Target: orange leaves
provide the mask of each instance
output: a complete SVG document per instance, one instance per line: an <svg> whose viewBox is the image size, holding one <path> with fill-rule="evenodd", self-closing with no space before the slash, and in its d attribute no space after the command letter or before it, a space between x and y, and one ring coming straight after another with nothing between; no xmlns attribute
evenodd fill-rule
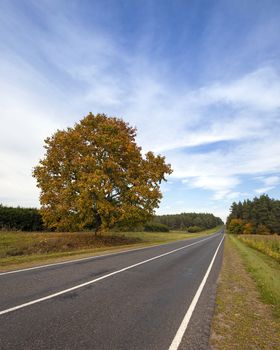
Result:
<svg viewBox="0 0 280 350"><path fill-rule="evenodd" d="M141 148L135 143L136 130L119 118L109 118L103 114L92 115L91 113L72 128L57 132L45 140L46 153L44 158L34 170L33 175L37 180L37 184L41 191L40 201L42 206L41 210L44 221L47 226L60 230L80 230L85 228L106 229L111 227L117 223L138 223L146 220L158 205L161 197L159 185L166 175L171 173L171 166L165 163L165 157L155 156L152 152L148 152L144 158L141 154Z"/></svg>
<svg viewBox="0 0 280 350"><path fill-rule="evenodd" d="M246 234L252 234L253 232L253 224L250 222L249 222L245 224L243 228L243 233Z"/></svg>
<svg viewBox="0 0 280 350"><path fill-rule="evenodd" d="M242 219L231 219L231 220L228 227L229 233L236 234L241 234L243 233L244 223Z"/></svg>

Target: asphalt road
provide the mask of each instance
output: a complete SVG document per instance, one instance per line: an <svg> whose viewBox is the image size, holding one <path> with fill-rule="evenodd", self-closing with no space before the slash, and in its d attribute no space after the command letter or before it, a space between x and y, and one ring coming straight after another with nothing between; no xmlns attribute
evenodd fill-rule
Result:
<svg viewBox="0 0 280 350"><path fill-rule="evenodd" d="M197 297L198 290L204 278L206 283L201 290L201 294L182 338L179 342L179 349L207 349L210 326L214 303L216 282L222 259L222 246L217 250L223 236L223 231L205 238L197 238L144 249L131 251L37 269L22 271L11 274L0 274L0 349L99 349L130 349L153 349L168 350L191 304ZM205 275L208 269L209 275L207 279Z"/></svg>

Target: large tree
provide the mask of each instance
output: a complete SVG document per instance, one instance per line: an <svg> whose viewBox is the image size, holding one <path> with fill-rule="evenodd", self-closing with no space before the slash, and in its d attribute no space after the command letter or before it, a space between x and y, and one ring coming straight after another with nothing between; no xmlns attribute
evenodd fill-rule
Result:
<svg viewBox="0 0 280 350"><path fill-rule="evenodd" d="M64 231L72 231L93 228L98 232L109 228L117 224L128 224L144 222L153 214L161 199L160 182L165 179L165 175L172 172L170 165L165 163L165 158L150 152L142 157L141 148L135 143L136 130L120 119L110 118L103 114L94 115L90 113L72 128L65 130L59 130L53 135L45 140L46 153L44 157L34 169L33 175L37 180L37 185L41 191L40 197L42 217L46 226L52 229Z"/></svg>

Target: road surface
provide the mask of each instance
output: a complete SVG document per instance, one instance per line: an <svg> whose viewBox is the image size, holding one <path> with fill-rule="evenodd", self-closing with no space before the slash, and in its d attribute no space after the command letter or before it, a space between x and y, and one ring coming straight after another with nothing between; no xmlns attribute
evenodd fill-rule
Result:
<svg viewBox="0 0 280 350"><path fill-rule="evenodd" d="M216 281L222 260L223 230L210 236L175 242L159 246L113 254L64 264L58 264L37 269L28 269L14 273L0 274L0 350L13 349L113 349L165 350L186 349L207 349L210 326L214 303Z"/></svg>

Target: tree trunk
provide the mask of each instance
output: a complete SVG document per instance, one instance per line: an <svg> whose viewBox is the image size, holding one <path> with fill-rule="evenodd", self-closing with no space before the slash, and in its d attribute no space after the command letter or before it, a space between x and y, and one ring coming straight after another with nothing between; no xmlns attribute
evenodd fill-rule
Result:
<svg viewBox="0 0 280 350"><path fill-rule="evenodd" d="M97 214L96 217L96 223L95 236L96 236L101 232L101 228L102 222L101 218L99 214Z"/></svg>

